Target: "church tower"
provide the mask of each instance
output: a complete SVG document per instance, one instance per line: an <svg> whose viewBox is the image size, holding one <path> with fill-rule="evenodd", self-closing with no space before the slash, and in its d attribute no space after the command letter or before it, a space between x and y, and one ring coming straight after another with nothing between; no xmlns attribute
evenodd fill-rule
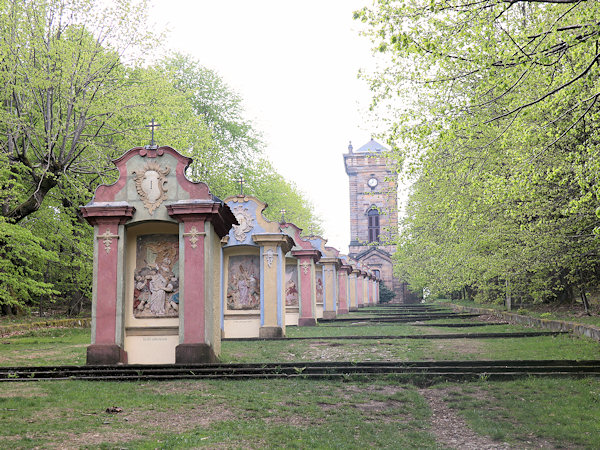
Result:
<svg viewBox="0 0 600 450"><path fill-rule="evenodd" d="M398 232L398 213L397 202L398 192L397 174L391 170L385 154L388 150L373 139L355 151L350 143L347 153L343 155L346 172L349 178L351 240L349 247L349 256L367 264L378 272L385 285L396 293L395 302L407 302L409 295L405 285L393 276L393 266L391 257L395 251L395 247L392 243Z"/></svg>

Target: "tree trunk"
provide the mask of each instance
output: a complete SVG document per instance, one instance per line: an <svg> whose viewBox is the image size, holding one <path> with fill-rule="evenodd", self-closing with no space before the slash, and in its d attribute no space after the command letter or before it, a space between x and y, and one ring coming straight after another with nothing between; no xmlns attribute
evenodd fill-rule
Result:
<svg viewBox="0 0 600 450"><path fill-rule="evenodd" d="M589 317L591 314L589 308L589 304L586 293L584 288L580 287L580 295L584 306L585 312Z"/></svg>

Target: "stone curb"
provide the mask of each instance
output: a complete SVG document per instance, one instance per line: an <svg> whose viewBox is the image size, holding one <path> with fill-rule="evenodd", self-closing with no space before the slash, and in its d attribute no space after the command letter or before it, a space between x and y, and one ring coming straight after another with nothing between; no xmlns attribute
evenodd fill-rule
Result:
<svg viewBox="0 0 600 450"><path fill-rule="evenodd" d="M43 328L52 327L81 328L91 327L91 318L78 318L74 319L59 319L55 320L39 321L28 323L8 325L0 326L0 335L6 334L17 331L25 331Z"/></svg>
<svg viewBox="0 0 600 450"><path fill-rule="evenodd" d="M558 320L552 320L527 316L490 309L470 307L448 303L441 303L447 305L456 310L476 313L490 315L501 318L506 321L511 323L530 326L534 326L547 329L554 331L566 331L578 335L585 336L600 342L600 328L592 325L582 324Z"/></svg>

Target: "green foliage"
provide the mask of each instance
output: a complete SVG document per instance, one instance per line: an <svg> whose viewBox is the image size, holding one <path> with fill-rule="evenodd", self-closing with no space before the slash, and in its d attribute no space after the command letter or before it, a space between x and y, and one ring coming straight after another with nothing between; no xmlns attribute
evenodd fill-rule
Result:
<svg viewBox="0 0 600 450"><path fill-rule="evenodd" d="M21 306L39 297L58 293L51 284L41 280L45 265L57 260L59 256L54 252L45 250L42 244L42 240L21 226L8 223L0 217L0 304L11 306Z"/></svg>
<svg viewBox="0 0 600 450"><path fill-rule="evenodd" d="M531 301L572 301L574 292L600 282L600 263L596 233L599 228L600 186L595 175L600 167L598 85L600 70L597 44L599 4L595 2L505 2L489 0L480 3L378 1L374 7L357 12L355 17L368 25L368 33L387 62L383 71L368 77L375 95L374 108L396 106L388 136L405 179L413 184L395 258L401 277L409 281L413 291L428 287L433 294L465 292L479 302L503 302L508 293L515 299Z"/></svg>
<svg viewBox="0 0 600 450"><path fill-rule="evenodd" d="M379 287L379 299L380 303L387 303L393 300L396 296L395 292L390 289L382 282L380 282Z"/></svg>
<svg viewBox="0 0 600 450"><path fill-rule="evenodd" d="M280 220L282 208L286 210L286 220L306 229L312 226L317 233L321 230L320 219L316 216L313 206L295 184L284 179L273 167L263 153L264 144L260 135L243 115L242 100L215 72L206 68L190 57L175 53L160 62L160 66L175 89L187 98L199 122L205 122L210 132L212 140L205 146L192 145L181 147L187 154L195 159L188 175L193 179L206 182L214 194L221 198L238 194L240 188L237 180L242 176L245 180L244 193L254 196L269 205L265 212L266 217L272 220Z"/></svg>
<svg viewBox="0 0 600 450"><path fill-rule="evenodd" d="M150 50L161 37L147 24L146 1L122 0L112 5L91 0L49 0L24 2L12 0L0 4L0 103L0 244L0 305L46 308L56 301L72 315L90 302L93 232L80 215L78 208L90 201L97 185L113 183L118 175L111 161L128 149L148 142L147 122L153 118L162 125L156 139L163 145L168 145L195 159L188 175L191 179L207 182L215 195L223 197L237 193L235 179L243 174L248 182L248 191L275 207L266 214L279 218L279 209L286 208L301 227L319 223L311 206L294 184L285 181L264 157L260 136L243 116L240 97L229 89L218 75L189 58L176 54L150 67L145 65L151 57Z"/></svg>

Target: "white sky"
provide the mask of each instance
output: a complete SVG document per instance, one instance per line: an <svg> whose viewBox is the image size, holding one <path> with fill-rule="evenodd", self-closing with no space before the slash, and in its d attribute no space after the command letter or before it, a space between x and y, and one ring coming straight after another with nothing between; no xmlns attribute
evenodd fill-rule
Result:
<svg viewBox="0 0 600 450"><path fill-rule="evenodd" d="M359 35L360 23L352 19L353 11L370 4L370 0L306 0L301 2L285 0L154 0L150 20L170 30L165 47L192 55L203 65L214 70L243 98L247 115L254 123L257 130L263 133L267 146L266 151L278 172L298 185L314 205L317 213L322 219L328 243L346 254L350 238L348 178L345 173L342 154L346 152L350 139L356 149L368 141L373 130L368 123L365 112L369 105L370 93L365 82L357 79L358 69L374 65L368 39Z"/></svg>

